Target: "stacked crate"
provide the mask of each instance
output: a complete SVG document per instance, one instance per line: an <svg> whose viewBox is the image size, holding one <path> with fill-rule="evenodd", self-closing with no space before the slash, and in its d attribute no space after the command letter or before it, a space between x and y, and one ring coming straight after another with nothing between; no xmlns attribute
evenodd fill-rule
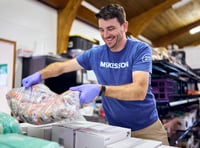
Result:
<svg viewBox="0 0 200 148"><path fill-rule="evenodd" d="M172 101L173 99L173 95L178 93L178 86L176 81L172 79L168 78L162 78L158 79L152 79L152 89L154 94L157 101L162 102Z"/></svg>

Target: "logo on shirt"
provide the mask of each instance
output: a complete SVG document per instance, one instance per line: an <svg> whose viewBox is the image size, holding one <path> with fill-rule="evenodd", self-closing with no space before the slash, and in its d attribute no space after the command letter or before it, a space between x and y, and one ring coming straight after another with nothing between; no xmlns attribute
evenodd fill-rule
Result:
<svg viewBox="0 0 200 148"><path fill-rule="evenodd" d="M151 61L151 55L147 54L142 57L142 61L145 62Z"/></svg>
<svg viewBox="0 0 200 148"><path fill-rule="evenodd" d="M100 67L109 68L116 69L127 68L128 66L128 62L115 63L105 62L101 61L100 63Z"/></svg>

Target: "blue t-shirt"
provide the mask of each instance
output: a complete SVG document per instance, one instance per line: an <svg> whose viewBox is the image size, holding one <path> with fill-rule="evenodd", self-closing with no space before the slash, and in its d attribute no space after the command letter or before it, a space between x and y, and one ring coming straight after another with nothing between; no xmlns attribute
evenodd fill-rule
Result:
<svg viewBox="0 0 200 148"><path fill-rule="evenodd" d="M107 119L110 125L120 126L123 127L130 128L134 131L137 130L142 129L155 122L158 118L158 114L157 112L155 99L151 89L151 85L152 61L152 56L151 50L148 45L142 42L136 40L128 39L125 48L119 52L111 52L107 45L103 45L92 48L86 51L81 55L80 54L77 58L78 63L83 67L88 70L93 70L96 76L99 83L105 85L120 85L129 83L133 82L132 77L132 72L137 71L145 71L150 73L148 91L144 100L142 101L127 101L115 99L103 96L102 99L103 108Z"/></svg>

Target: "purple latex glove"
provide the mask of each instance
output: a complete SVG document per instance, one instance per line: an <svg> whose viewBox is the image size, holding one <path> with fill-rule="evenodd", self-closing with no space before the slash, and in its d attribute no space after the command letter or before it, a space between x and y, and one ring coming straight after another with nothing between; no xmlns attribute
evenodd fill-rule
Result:
<svg viewBox="0 0 200 148"><path fill-rule="evenodd" d="M70 90L76 91L80 91L80 104L85 104L89 103L98 96L100 92L100 88L99 85L95 84L86 84L82 85L73 87L70 87Z"/></svg>
<svg viewBox="0 0 200 148"><path fill-rule="evenodd" d="M28 88L35 84L37 84L41 82L42 81L42 77L40 72L37 72L27 77L22 80L23 87Z"/></svg>

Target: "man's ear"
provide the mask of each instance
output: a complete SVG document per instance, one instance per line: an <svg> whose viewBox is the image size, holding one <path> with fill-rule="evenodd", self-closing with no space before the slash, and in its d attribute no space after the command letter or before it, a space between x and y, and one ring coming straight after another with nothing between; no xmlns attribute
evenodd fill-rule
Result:
<svg viewBox="0 0 200 148"><path fill-rule="evenodd" d="M126 21L123 23L124 29L124 31L127 32L128 30L128 21Z"/></svg>

